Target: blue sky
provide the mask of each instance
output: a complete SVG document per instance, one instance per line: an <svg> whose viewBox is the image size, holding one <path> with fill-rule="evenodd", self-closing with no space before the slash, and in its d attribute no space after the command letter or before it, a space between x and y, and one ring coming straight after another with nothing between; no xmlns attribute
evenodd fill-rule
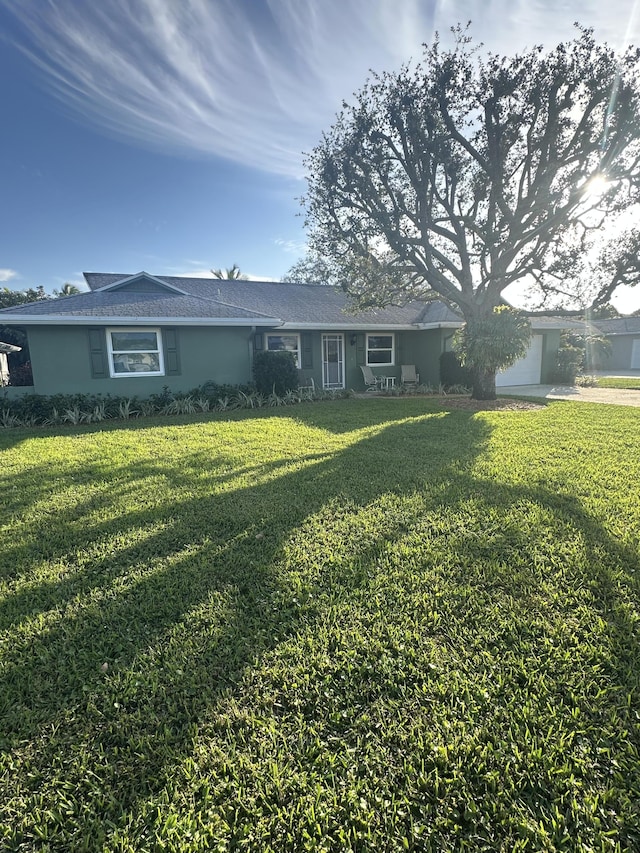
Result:
<svg viewBox="0 0 640 853"><path fill-rule="evenodd" d="M621 49L625 43L640 43L640 0L439 0L100 0L0 0L0 285L18 289L42 284L49 292L66 282L81 283L81 271L137 272L142 269L158 274L200 274L236 263L251 277L279 279L304 252L305 237L298 199L304 192L303 152L312 150L346 98L362 86L369 70L394 69L419 53L437 29L446 41L450 26L472 20L472 34L489 49L506 53L539 43L550 46L572 36L574 19L594 28L597 37ZM622 296L617 305L626 312L640 308L640 291Z"/></svg>

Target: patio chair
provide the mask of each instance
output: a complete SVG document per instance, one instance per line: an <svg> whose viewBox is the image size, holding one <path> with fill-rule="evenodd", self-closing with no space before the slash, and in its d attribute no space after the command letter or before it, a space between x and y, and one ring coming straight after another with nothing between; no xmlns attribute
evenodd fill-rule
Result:
<svg viewBox="0 0 640 853"><path fill-rule="evenodd" d="M299 393L305 394L311 397L315 394L315 382L313 377L299 377L299 378L303 384L300 384L297 389Z"/></svg>
<svg viewBox="0 0 640 853"><path fill-rule="evenodd" d="M419 384L419 375L416 371L415 365L401 365L401 384L405 386L410 386L417 387Z"/></svg>
<svg viewBox="0 0 640 853"><path fill-rule="evenodd" d="M361 369L365 384L365 390L373 392L379 390L381 386L381 379L375 375L370 367L361 365Z"/></svg>

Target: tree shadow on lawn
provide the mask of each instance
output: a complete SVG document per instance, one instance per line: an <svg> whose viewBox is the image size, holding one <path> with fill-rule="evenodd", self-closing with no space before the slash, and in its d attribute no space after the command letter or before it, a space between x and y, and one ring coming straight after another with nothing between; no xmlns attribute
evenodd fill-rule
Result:
<svg viewBox="0 0 640 853"><path fill-rule="evenodd" d="M24 618L51 607L51 594L57 592L53 605L60 610L76 596L98 589L108 590L110 584L138 564L172 558L193 547L198 554L184 556L187 567L193 562L198 574L204 561L217 559L219 553L232 572L237 568L229 551L263 561L267 550L272 556L300 522L332 499L367 503L386 490L403 490L419 487L429 475L445 476L449 467L469 465L488 432L481 423L468 430L468 437L454 459L441 451L451 447L451 430L461 433L461 425L447 427L441 418L385 428L379 434L345 450L308 453L246 468L243 473L255 483L215 494L213 489L234 479L238 472L219 475L214 464L199 451L191 457L181 453L179 470L170 462L145 460L120 466L115 483L103 480L101 489L63 509L43 534L39 517L21 524L28 544L5 545L1 556L5 576L20 576L31 571L37 561L52 562L61 557L68 558L59 580L36 581L16 596L7 595L2 603L5 628L19 623ZM50 481L55 478L57 489L73 489L78 473L46 464L10 480L24 503L37 501L51 493ZM165 477L176 492L170 503L158 505L152 500L113 519L88 521L89 515L122 499L126 505L131 494L144 493L146 481ZM96 542L105 545L78 574L73 570L80 554ZM211 470L194 495L180 500L184 490L208 463ZM392 442L395 451L404 445L412 454L393 460L385 436L390 429L398 429L398 439ZM130 531L152 531L131 545L121 545ZM376 426L383 422L364 418L363 423ZM92 472L85 472L83 479L91 481ZM259 540L250 539L263 532ZM162 576L162 566L155 570Z"/></svg>
<svg viewBox="0 0 640 853"><path fill-rule="evenodd" d="M302 468L292 471L290 458L255 470L267 481L236 490L185 497L179 483L202 472L200 452L178 472L163 471L170 478L176 477L175 499L160 506L152 503L109 522L86 524L85 512L115 497L107 490L55 517L55 542L38 541L35 524L29 549L8 547L2 561L28 574L35 561L65 558L69 574L6 596L1 607L7 637L0 686L2 748L8 749L52 725L73 729L82 740L83 719L89 705L100 708L101 730L107 717L116 728L119 715L112 702L112 673L133 669L153 648L163 649L176 625L209 600L224 613L197 653L213 676L194 693L188 672L170 672L166 684L136 698L136 703L152 707L167 690L184 706L174 719L170 739L179 752L185 747L190 726L222 690L235 683L247 664L295 629L301 614L287 577L276 567L290 535L305 519L333 502L338 507L366 506L385 492L408 493L429 482L446 481L471 464L489 434L486 425L463 416L450 425L446 415L384 427L378 414L370 425L381 427L378 433L337 453L314 453L302 458ZM115 489L131 490L166 467L162 460L131 463ZM393 521L357 547L365 561L393 530ZM27 483L14 482L19 491L44 482L52 472L45 464L40 471L29 470ZM105 546L78 571L74 567L82 550L97 542ZM128 532L147 529L152 533L122 547ZM46 748L47 758L37 762L43 769L55 758ZM452 432L466 435L463 441L451 442ZM165 680L160 664L155 667L158 682ZM106 677L100 670L105 661L110 665Z"/></svg>
<svg viewBox="0 0 640 853"><path fill-rule="evenodd" d="M22 564L33 565L35 555L50 562L68 555L70 546L76 554L102 538L108 539L120 527L120 519L87 524L87 517L110 509L115 499L122 502L137 494L143 506L149 485L169 483L178 490L195 486L209 498L209 490L242 477L256 481L269 479L280 470L285 471L295 463L305 465L330 458L336 452L331 443L317 452L286 452L276 461L239 466L235 454L217 453L214 457L206 446L187 455L180 449L179 428L200 423L215 429L217 422L226 425L235 421L292 420L331 433L346 433L368 428L376 431L397 415L397 407L377 408L358 406L358 401L342 401L337 405L310 405L295 411L262 412L258 417L252 412L231 412L235 419L213 420L207 417L164 420L158 427L167 430L166 444L158 443L153 461L123 461L103 458L98 443L93 456L84 454L78 467L64 458L29 467L24 473L0 472L0 491L5 497L4 522L11 516L19 518L23 543L5 546L0 557L0 579L20 576ZM63 430L55 433L55 438L80 439L105 432L135 441L136 433L152 428L152 424L137 422L129 425L113 424ZM432 429L428 446L435 458L430 464L446 464L451 454L451 431ZM65 499L56 519L56 527L43 526L35 509L40 501L47 503L53 494L65 493ZM150 511L146 507L135 514L127 510L127 528L149 525ZM367 446L376 467L389 461L388 451L382 451L382 458L376 458L375 446ZM143 541L131 553L122 555L125 568L145 545ZM414 455L413 437L403 433L407 454ZM458 439L473 439L460 424L455 431ZM433 414L429 408L416 406L413 417ZM29 588L27 595L33 600L38 585ZM344 405L353 402L356 406L345 413ZM59 581L61 589L74 581ZM53 589L55 582L42 587ZM314 444L322 444L321 438L316 438Z"/></svg>
<svg viewBox="0 0 640 853"><path fill-rule="evenodd" d="M460 553L484 514L525 502L542 506L550 517L579 533L588 554L582 574L611 629L627 646L633 642L633 624L620 605L623 569L636 594L638 554L613 539L597 520L584 511L578 499L544 490L476 480L472 468L490 435L490 425L468 413L458 412L385 425L378 416L366 424L381 429L340 451L311 453L292 471L290 458L255 468L259 483L211 494L216 473L197 495L183 494L190 473L201 475L204 462L200 451L175 473L161 460L127 464L117 486L130 490L163 473L175 487L175 500L169 504L144 506L107 524L82 527L82 506L59 518L58 557L67 540L75 553L93 541L104 541L106 550L84 566L77 577L46 584L36 601L23 594L5 602L7 623L16 626L0 677L2 745L22 767L1 797L37 795L64 774L71 794L82 806L84 823L119 822L122 813L162 788L191 752L199 721L217 701L237 688L247 667L284 640L323 617L311 595L300 596L294 575L283 566L283 553L294 532L317 512L353 514L390 494L402 499L421 493L429 512L455 509L474 499L479 509L458 532ZM355 533L343 546L349 559L371 569L389 542L398 541L423 521L424 508L414 507L379 521L379 527ZM489 575L497 596L529 605L536 598L535 578L507 590L508 580ZM513 530L494 529L482 542L488 557L503 549L506 560L514 547ZM366 569L346 579L333 579L348 596L349 585L367 583ZM118 545L130 531L151 530L139 544ZM332 416L312 409L304 420L319 426ZM526 564L527 535L519 530L516 544ZM613 676L631 689L631 675L622 667ZM309 590L322 580L322 565L318 577L298 581ZM23 759L20 746L30 739L32 753ZM459 583L469 583L465 566ZM460 567L442 569L455 576ZM39 817L25 815L26 826ZM604 554L606 571L598 569Z"/></svg>

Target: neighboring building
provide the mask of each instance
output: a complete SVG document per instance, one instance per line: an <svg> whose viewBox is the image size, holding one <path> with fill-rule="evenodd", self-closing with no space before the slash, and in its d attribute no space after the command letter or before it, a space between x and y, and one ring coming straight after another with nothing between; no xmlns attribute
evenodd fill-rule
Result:
<svg viewBox="0 0 640 853"><path fill-rule="evenodd" d="M10 344L4 342L0 342L0 387L8 386L9 380L9 369L7 356L12 353L16 353L21 351L21 347Z"/></svg>
<svg viewBox="0 0 640 853"><path fill-rule="evenodd" d="M609 357L604 359L601 366L604 370L640 370L640 317L620 317L622 318L605 319L592 321L599 331L608 338L611 345L611 353Z"/></svg>
<svg viewBox="0 0 640 853"><path fill-rule="evenodd" d="M370 365L375 373L399 380L401 364L415 364L422 383L439 384L439 355L451 346L451 340L462 319L441 302L411 302L403 306L352 312L346 294L332 287L310 284L156 276L143 272L133 275L85 273L91 291L59 299L34 302L0 311L0 324L19 326L26 332L33 377L31 389L15 388L15 394L27 390L40 394L69 393L96 393L143 397L160 392L166 384L174 391L188 391L208 381L233 385L251 382L253 353L260 349L291 350L301 372L301 384L312 378L318 388L363 388L361 365ZM534 384L548 379L553 371L561 332L567 321L546 317L533 319L534 336L528 356L499 378L499 384Z"/></svg>

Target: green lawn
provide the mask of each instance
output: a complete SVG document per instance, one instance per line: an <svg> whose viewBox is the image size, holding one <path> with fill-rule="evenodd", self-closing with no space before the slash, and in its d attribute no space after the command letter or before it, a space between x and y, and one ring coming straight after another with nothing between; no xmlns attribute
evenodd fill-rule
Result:
<svg viewBox="0 0 640 853"><path fill-rule="evenodd" d="M41 430L0 432L1 553L0 562L0 848L9 851L228 851L636 851L640 849L640 421L634 409L561 402L533 411L473 412L447 408L434 399L346 400L285 409Z"/></svg>
<svg viewBox="0 0 640 853"><path fill-rule="evenodd" d="M640 376L638 377L602 377L598 378L597 383L598 387L606 388L621 389L640 390Z"/></svg>

